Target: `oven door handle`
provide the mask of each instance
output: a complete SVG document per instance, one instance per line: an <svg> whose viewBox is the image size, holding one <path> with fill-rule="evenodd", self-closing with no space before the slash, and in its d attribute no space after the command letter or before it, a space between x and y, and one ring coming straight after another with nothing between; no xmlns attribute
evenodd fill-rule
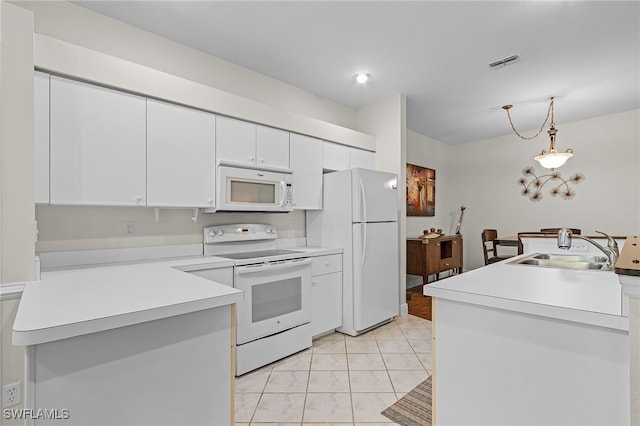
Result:
<svg viewBox="0 0 640 426"><path fill-rule="evenodd" d="M235 268L235 274L246 274L268 270L270 271L275 270L307 265L311 264L311 259L304 258L299 260L289 260L280 262L278 261L259 264L254 265L240 266Z"/></svg>

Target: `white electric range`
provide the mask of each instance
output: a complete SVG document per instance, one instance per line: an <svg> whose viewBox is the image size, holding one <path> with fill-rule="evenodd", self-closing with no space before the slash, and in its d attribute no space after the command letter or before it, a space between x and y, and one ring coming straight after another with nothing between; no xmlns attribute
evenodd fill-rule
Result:
<svg viewBox="0 0 640 426"><path fill-rule="evenodd" d="M293 250L282 250L277 248L277 231L274 226L261 224L234 224L204 227L204 256L216 256L233 260L235 264L233 286L244 292L244 301L237 304L236 313L236 376L240 375L307 348L311 346L311 261L305 252ZM206 277L206 271L198 271L198 275Z"/></svg>

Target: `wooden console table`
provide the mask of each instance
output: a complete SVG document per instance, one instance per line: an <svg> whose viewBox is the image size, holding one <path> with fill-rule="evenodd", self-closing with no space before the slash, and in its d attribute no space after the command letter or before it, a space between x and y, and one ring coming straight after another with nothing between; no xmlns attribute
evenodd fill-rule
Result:
<svg viewBox="0 0 640 426"><path fill-rule="evenodd" d="M459 234L455 235L447 235L435 238L407 238L406 256L407 262L407 274L422 275L424 285L428 282L428 275L436 275L436 279L439 279L439 273L449 270L454 270L454 273L461 273L463 265L463 244L462 235Z"/></svg>

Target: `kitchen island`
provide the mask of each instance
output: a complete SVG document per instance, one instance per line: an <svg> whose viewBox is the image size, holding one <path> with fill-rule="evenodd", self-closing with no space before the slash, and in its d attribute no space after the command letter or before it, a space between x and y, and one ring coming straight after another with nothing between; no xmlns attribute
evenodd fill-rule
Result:
<svg viewBox="0 0 640 426"><path fill-rule="evenodd" d="M228 261L200 257L190 260L159 262L80 269L43 274L43 280L26 283L14 325L13 344L26 346L25 407L38 418L28 418L26 424L105 425L161 425L232 424L233 420L233 304L240 302L244 294L232 287L215 283L184 271L205 266L232 267Z"/></svg>
<svg viewBox="0 0 640 426"><path fill-rule="evenodd" d="M434 297L433 347L434 365L434 424L515 425L630 424L628 299L622 295L618 279L613 271L573 270L540 267L512 263L527 254L471 271L424 287L424 294ZM541 252L553 252L553 245L534 248Z"/></svg>

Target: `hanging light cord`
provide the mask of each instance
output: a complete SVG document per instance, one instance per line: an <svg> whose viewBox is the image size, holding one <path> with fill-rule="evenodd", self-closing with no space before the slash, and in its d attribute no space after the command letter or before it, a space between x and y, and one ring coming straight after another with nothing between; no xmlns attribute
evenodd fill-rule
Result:
<svg viewBox="0 0 640 426"><path fill-rule="evenodd" d="M550 105L549 106L546 117L540 128L534 136L528 137L521 135L516 129L512 121L510 114L510 110L514 105L506 105L501 108L506 110L509 121L512 129L517 136L524 140L531 140L536 138L543 130L550 116L551 118L551 125L550 123L551 128L555 127L553 109L554 99L555 98L551 97Z"/></svg>

